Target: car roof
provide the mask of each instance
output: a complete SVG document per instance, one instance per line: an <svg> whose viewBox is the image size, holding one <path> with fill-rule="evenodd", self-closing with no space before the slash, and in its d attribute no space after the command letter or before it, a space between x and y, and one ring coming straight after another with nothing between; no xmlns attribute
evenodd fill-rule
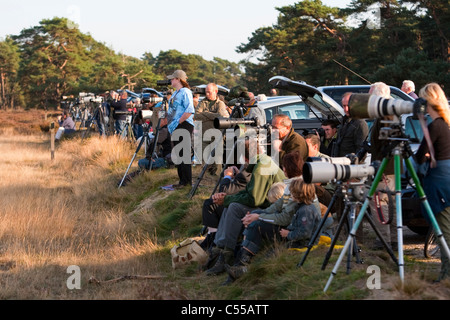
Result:
<svg viewBox="0 0 450 320"><path fill-rule="evenodd" d="M205 92L207 84L203 84L203 85L194 86L193 88L193 92L196 93L205 94ZM230 91L227 87L219 85L217 85L219 92L219 94L227 96Z"/></svg>
<svg viewBox="0 0 450 320"><path fill-rule="evenodd" d="M326 93L338 103L341 104L342 96L345 92L364 93L368 93L371 85L336 85L332 86L320 86L316 88L320 91ZM408 101L414 101L415 99L410 96L402 91L398 88L394 86L389 86L391 90L391 94L392 94L401 99Z"/></svg>

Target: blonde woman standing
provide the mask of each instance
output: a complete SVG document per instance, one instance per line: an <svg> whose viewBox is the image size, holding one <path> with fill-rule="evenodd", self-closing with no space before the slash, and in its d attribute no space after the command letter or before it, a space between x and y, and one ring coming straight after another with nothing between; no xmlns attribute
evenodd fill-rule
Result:
<svg viewBox="0 0 450 320"><path fill-rule="evenodd" d="M427 111L432 119L432 121L428 126L430 138L434 151L434 157L437 163L436 167L429 169L423 181L425 191L430 205L448 246L450 238L450 133L450 111L448 101L441 87L436 83L429 83L420 90L419 96L427 101ZM430 160L430 150L424 138L416 154L416 160L420 164ZM438 281L448 278L450 274L450 264L449 259L441 249L441 272Z"/></svg>

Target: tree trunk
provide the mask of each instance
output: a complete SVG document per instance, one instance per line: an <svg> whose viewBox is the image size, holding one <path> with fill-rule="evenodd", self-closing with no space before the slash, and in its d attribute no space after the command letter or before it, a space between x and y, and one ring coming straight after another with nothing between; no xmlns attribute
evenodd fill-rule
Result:
<svg viewBox="0 0 450 320"><path fill-rule="evenodd" d="M5 108L6 110L5 92L5 76L3 70L3 68L0 72L0 76L1 80L0 84L1 88L0 105L0 109Z"/></svg>

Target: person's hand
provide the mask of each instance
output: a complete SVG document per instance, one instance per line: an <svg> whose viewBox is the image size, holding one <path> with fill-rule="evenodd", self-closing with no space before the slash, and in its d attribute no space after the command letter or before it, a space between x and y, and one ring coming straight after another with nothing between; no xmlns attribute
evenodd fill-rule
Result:
<svg viewBox="0 0 450 320"><path fill-rule="evenodd" d="M281 229L280 232L281 237L283 238L287 238L288 235L290 231L286 229Z"/></svg>
<svg viewBox="0 0 450 320"><path fill-rule="evenodd" d="M258 220L259 218L259 214L253 213L248 212L245 217L241 220L243 224L246 228L253 222Z"/></svg>
<svg viewBox="0 0 450 320"><path fill-rule="evenodd" d="M224 199L227 194L225 193L215 193L217 194L213 194L212 197L213 203L219 205L223 205L224 203Z"/></svg>

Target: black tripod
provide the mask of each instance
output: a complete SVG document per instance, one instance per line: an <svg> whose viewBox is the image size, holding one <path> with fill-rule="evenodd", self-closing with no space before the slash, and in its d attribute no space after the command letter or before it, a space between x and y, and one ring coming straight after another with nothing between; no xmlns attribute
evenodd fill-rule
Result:
<svg viewBox="0 0 450 320"><path fill-rule="evenodd" d="M95 110L91 118L88 120L89 124L87 127L87 128L84 132L83 130L82 139L83 141L86 136L89 136L90 132L93 127L96 120L98 119L99 123L99 125L103 125L104 128L105 126L105 121L103 115L103 108L102 104L99 104L95 109Z"/></svg>
<svg viewBox="0 0 450 320"><path fill-rule="evenodd" d="M156 129L155 136L153 140L153 147L151 151L151 156L149 170L152 171L154 157L156 157L158 144L159 134L161 126L161 122L164 117L165 119L165 111L167 107L167 101L165 97L163 104L162 110L158 117L158 123ZM145 144L146 149L148 145L150 125L144 123L143 127L144 129L144 133L138 146L126 171L118 187L120 189L122 186L134 161L136 158L143 144Z"/></svg>
<svg viewBox="0 0 450 320"><path fill-rule="evenodd" d="M121 181L118 186L119 190L121 188L126 178L131 167L139 152L143 145L147 146L148 145L149 133L149 125L145 124L144 126L143 124L144 129L144 133L138 146L132 158L131 162L130 162L126 171ZM150 161L150 165L151 165L153 161L151 159ZM157 145L156 141L158 140L155 140L155 146ZM152 152L152 156L153 158L153 154Z"/></svg>
<svg viewBox="0 0 450 320"><path fill-rule="evenodd" d="M200 174L188 195L190 200L195 194L204 176L210 165L211 159L214 159L216 155L216 148L224 141L217 141L209 156L208 160L205 163ZM244 118L244 114L243 103L237 103L233 108L230 118ZM219 184L221 179L223 178L225 169L226 169L226 165L230 163L229 160L231 159L226 159L225 163L222 169L221 173L214 189L214 194ZM235 141L232 151L231 149L230 155L234 155L234 151L236 148L236 143ZM222 129L222 136L223 137L227 129Z"/></svg>

